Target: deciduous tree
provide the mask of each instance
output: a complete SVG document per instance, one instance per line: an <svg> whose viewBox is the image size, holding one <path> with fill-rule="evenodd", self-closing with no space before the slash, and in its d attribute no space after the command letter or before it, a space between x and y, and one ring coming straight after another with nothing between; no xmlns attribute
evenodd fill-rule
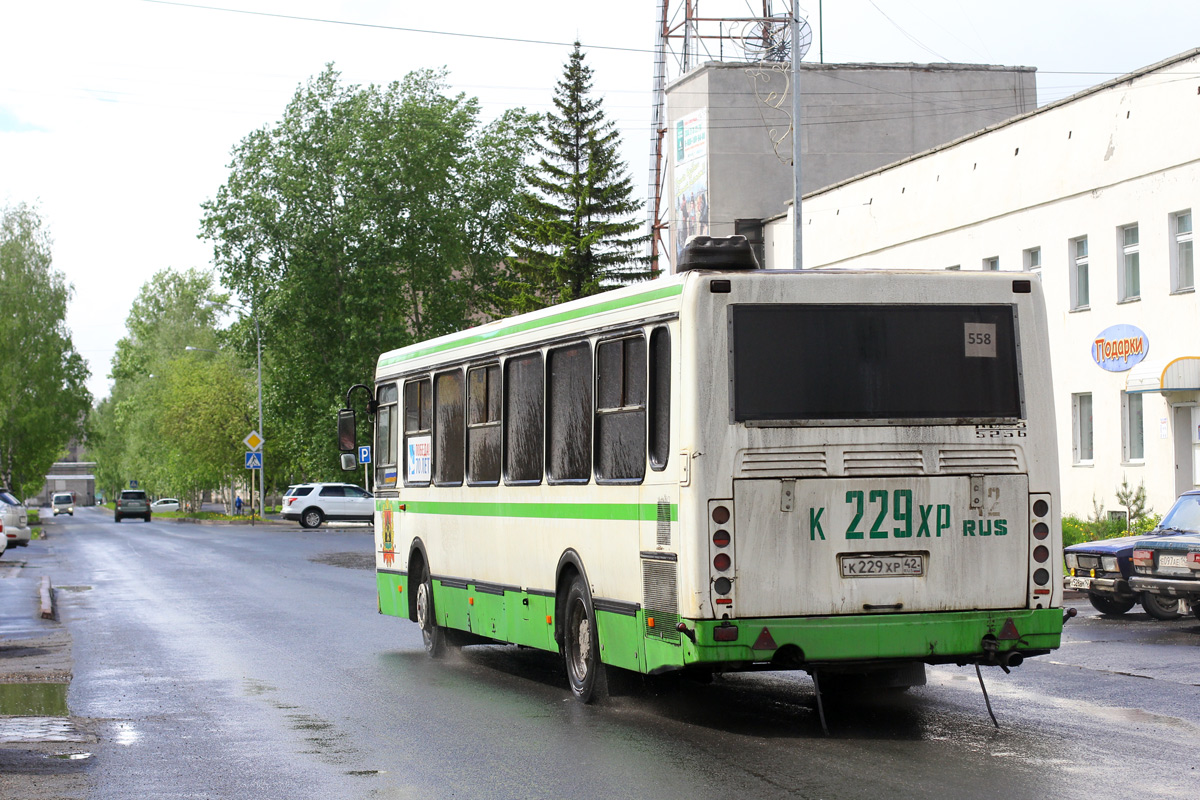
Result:
<svg viewBox="0 0 1200 800"><path fill-rule="evenodd" d="M350 384L369 382L379 353L485 320L492 310L514 213L513 204L535 120L519 111L512 111L481 127L477 100L449 93L444 72L418 71L389 86L345 86L332 65L297 91L280 121L249 134L234 149L228 180L204 206L202 235L214 243L214 258L225 282L259 315L264 356L265 434L276 464L282 456L290 477L301 479L337 474L333 416Z"/></svg>
<svg viewBox="0 0 1200 800"><path fill-rule="evenodd" d="M72 291L64 276L52 267L51 241L37 212L25 203L0 209L0 481L24 498L38 492L52 463L61 456L71 438L83 435L91 399L86 387L88 370L73 344L65 322L68 301Z"/></svg>

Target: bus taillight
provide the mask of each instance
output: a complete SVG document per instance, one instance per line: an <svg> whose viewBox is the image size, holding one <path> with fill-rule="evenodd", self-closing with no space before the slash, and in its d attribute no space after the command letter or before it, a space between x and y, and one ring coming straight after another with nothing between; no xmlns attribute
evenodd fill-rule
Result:
<svg viewBox="0 0 1200 800"><path fill-rule="evenodd" d="M733 595L735 568L736 533L733 516L731 499L708 500L708 507L710 520L709 535L711 543L710 554L710 576L711 599L714 608L715 616L728 619L734 616L734 599Z"/></svg>
<svg viewBox="0 0 1200 800"><path fill-rule="evenodd" d="M1053 547L1058 544L1051 536L1054 521L1053 516L1052 496L1048 494L1029 494L1029 501L1029 556L1034 564L1043 565L1049 562ZM1042 608L1047 600L1053 603L1055 592L1050 580L1050 572L1044 567L1038 567L1030 572L1029 596L1031 607Z"/></svg>

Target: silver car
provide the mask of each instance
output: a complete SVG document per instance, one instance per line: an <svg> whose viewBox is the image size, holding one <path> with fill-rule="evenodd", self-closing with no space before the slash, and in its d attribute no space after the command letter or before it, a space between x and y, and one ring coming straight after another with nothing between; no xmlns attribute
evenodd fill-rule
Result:
<svg viewBox="0 0 1200 800"><path fill-rule="evenodd" d="M27 546L31 538L31 530L28 524L28 513L26 508L10 491L0 488L0 522L8 546Z"/></svg>

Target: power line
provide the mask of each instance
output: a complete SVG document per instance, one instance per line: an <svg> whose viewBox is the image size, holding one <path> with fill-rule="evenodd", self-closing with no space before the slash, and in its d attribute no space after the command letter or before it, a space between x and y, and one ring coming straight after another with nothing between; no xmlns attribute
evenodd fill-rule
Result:
<svg viewBox="0 0 1200 800"><path fill-rule="evenodd" d="M175 0L142 0L148 3L194 9L335 25L444 36L570 48L574 46L573 42L521 38L416 28L325 18L312 17L220 7L200 4L179 2ZM1078 75L1119 76L1128 73L1123 71L1038 70L1039 75ZM608 45L580 44L585 49L650 54L654 53L654 49ZM876 6L878 11L919 47L949 63L949 59L926 47L902 29ZM869 64L873 62L846 62L850 64ZM746 61L748 66L758 62ZM640 92L644 90L621 90Z"/></svg>
<svg viewBox="0 0 1200 800"><path fill-rule="evenodd" d="M221 7L179 2L172 0L142 0L148 3L219 12L310 22L394 31L527 44L534 44L569 48L574 46L574 42L565 42L500 36L404 27L325 18L321 18ZM653 54L651 49L589 44L586 48L592 50L605 50Z"/></svg>

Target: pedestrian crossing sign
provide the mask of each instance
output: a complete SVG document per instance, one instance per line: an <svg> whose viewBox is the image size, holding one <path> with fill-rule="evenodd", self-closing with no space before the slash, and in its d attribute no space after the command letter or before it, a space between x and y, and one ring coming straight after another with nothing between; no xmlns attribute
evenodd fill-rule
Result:
<svg viewBox="0 0 1200 800"><path fill-rule="evenodd" d="M262 469L262 454L258 452L245 452L245 469Z"/></svg>

